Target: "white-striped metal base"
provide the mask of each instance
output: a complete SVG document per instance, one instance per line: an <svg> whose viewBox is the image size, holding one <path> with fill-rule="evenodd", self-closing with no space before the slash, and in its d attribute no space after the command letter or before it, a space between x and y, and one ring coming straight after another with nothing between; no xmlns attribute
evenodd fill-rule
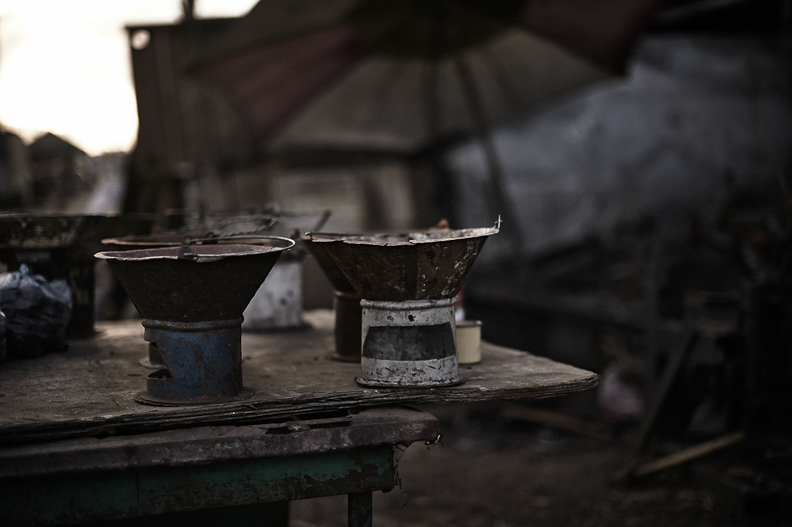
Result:
<svg viewBox="0 0 792 527"><path fill-rule="evenodd" d="M361 376L355 380L360 384L373 387L438 387L458 384L464 381L459 375L455 336L454 299L394 302L362 300L362 341Z"/></svg>

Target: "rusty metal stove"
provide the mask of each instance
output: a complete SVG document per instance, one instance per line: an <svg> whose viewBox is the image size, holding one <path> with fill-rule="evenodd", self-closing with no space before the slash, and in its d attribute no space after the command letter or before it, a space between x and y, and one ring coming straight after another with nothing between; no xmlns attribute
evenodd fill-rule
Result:
<svg viewBox="0 0 792 527"><path fill-rule="evenodd" d="M392 233L349 235L314 233L306 235L314 246L322 248L332 259L361 298L361 377L356 379L359 384L375 387L427 387L446 386L464 382L458 373L455 329L454 298L461 288L465 278L488 236L499 231L497 224L495 228L458 230L442 229L404 233Z"/></svg>
<svg viewBox="0 0 792 527"><path fill-rule="evenodd" d="M166 367L150 374L147 379L147 391L137 397L137 401L150 404L173 405L214 403L244 398L251 394L242 385L241 350L242 313L282 253L294 245L294 240L276 237L258 237L258 245L224 244L198 245L97 253L96 257L107 261L143 318L144 340L154 343Z"/></svg>
<svg viewBox="0 0 792 527"><path fill-rule="evenodd" d="M195 403L216 402L247 397L252 393L242 387L241 348L241 317L235 319L204 322L182 323L158 320L142 320L145 341L156 344L166 367L150 374L147 378L147 392L138 396L138 401L152 404Z"/></svg>
<svg viewBox="0 0 792 527"><path fill-rule="evenodd" d="M335 316L334 336L335 344L335 351L333 358L344 361L357 362L361 361L361 332L362 312L360 303L361 299L352 285L327 251L327 244L312 242L313 233L301 236L301 240L315 258L334 288L334 298L333 305ZM344 235L331 235L337 239Z"/></svg>
<svg viewBox="0 0 792 527"><path fill-rule="evenodd" d="M95 278L94 269L96 261L93 256L101 247L100 240L107 237L149 233L156 217L143 214L77 214L36 212L32 213L0 213L0 259L12 270L17 270L22 263L49 280L64 279L69 283L72 296L72 314L66 330L66 338L80 338L94 335L94 292Z"/></svg>
<svg viewBox="0 0 792 527"><path fill-rule="evenodd" d="M193 246L238 244L270 246L273 239L283 237L252 233L242 234L227 233L219 231L196 230L198 231L164 232L147 235L121 237L102 240L103 244L114 250L154 249L189 245ZM147 356L140 360L141 365L150 369L160 369L165 366L156 342L151 342L149 346ZM273 307L279 307L288 313L287 318L301 321L302 307L302 299L292 296L291 301ZM295 289L301 289L301 266L303 255L291 250L283 256L287 259L285 266L291 268L293 263L298 262L298 274L300 278L299 283L290 283L286 286ZM278 285L272 286L272 279L260 287L247 307L243 319L246 319L256 297L263 294L266 298L269 289L277 289ZM270 273L277 279L284 279L284 272L278 273L278 269L284 269L284 258L280 258ZM246 222L234 225L248 225L254 222L247 216L239 216ZM294 270L290 269L292 276ZM260 221L266 222L266 218Z"/></svg>
<svg viewBox="0 0 792 527"><path fill-rule="evenodd" d="M187 239L192 243L220 243L240 243L256 245L256 236L296 237L294 233L320 229L330 216L330 211L281 211L272 206L244 211L196 211L174 210L166 211L163 217L166 228L179 230L164 231L148 236L134 236L105 240L106 244L116 250L177 246ZM273 278L267 281L254 296L244 314L243 329L251 331L277 331L301 329L307 327L302 319L303 309L303 261L307 253L298 238L295 248L281 257L271 272ZM145 365L149 366L157 361L157 349L152 347Z"/></svg>

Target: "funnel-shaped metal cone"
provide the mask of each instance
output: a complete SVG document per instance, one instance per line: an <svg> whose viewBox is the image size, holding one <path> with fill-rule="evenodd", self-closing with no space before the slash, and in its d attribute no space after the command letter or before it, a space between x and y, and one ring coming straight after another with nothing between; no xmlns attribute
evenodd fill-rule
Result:
<svg viewBox="0 0 792 527"><path fill-rule="evenodd" d="M211 230L216 232L235 233L245 232L244 233L268 231L277 221L277 217L268 210L234 211L211 211L168 209L161 215L160 223L163 228L169 230L173 229L184 230Z"/></svg>
<svg viewBox="0 0 792 527"><path fill-rule="evenodd" d="M308 232L299 238L314 256L336 291L344 293L356 293L354 288L328 250L327 241L359 240L370 235L376 238L387 236L405 240L411 236L424 236L428 234L445 233L452 232L444 218L437 226L426 230L406 231L397 231L385 233L359 234L352 234L320 233ZM316 236L316 242L313 241Z"/></svg>
<svg viewBox="0 0 792 527"><path fill-rule="evenodd" d="M465 278L488 236L495 234L499 231L498 226L491 228L429 231L394 234L337 235L317 233L308 235L315 245L321 244L332 258L361 297L368 300L397 301L432 300L454 297L462 287Z"/></svg>
<svg viewBox="0 0 792 527"><path fill-rule="evenodd" d="M0 213L0 250L18 250L22 249L39 250L65 249L91 260L94 253L101 249L101 240L108 237L150 233L155 219L154 215L134 214L99 214L95 215L35 212L33 213Z"/></svg>
<svg viewBox="0 0 792 527"><path fill-rule="evenodd" d="M271 237L272 245L234 245L228 244L172 247L126 251L99 252L96 257L107 261L141 315L145 319L180 322L199 322L234 319L239 318L283 251L293 246L295 241L285 238Z"/></svg>
<svg viewBox="0 0 792 527"><path fill-rule="evenodd" d="M164 221L168 229L210 230L216 233L230 234L251 233L264 233L276 236L290 237L295 229L301 232L320 229L330 216L330 211L280 211L270 208L242 211L207 211L169 210L164 213Z"/></svg>
<svg viewBox="0 0 792 527"><path fill-rule="evenodd" d="M335 325L334 330L336 359L347 361L359 361L361 356L361 325L362 309L360 305L361 299L339 267L327 251L327 243L312 243L310 235L305 235L300 238L309 251L315 258L335 289L334 301Z"/></svg>
<svg viewBox="0 0 792 527"><path fill-rule="evenodd" d="M215 245L219 244L228 245L272 245L273 236L257 234L225 234L212 231L202 230L198 231L172 231L153 234L137 235L103 239L101 243L106 246L107 250L118 251L172 247L179 247L183 245Z"/></svg>
<svg viewBox="0 0 792 527"><path fill-rule="evenodd" d="M167 368L148 375L146 392L138 396L137 401L153 404L195 404L221 402L250 395L243 389L241 361L241 325L243 312L283 251L293 246L294 240L272 237L268 245L241 245L229 244L195 245L99 253L95 256L107 261L143 318L144 339L156 345Z"/></svg>
<svg viewBox="0 0 792 527"><path fill-rule="evenodd" d="M346 277L341 269L329 253L327 243L314 243L311 236L323 236L314 234L301 235L301 239L310 252L315 258L336 291L347 293L355 293L355 289ZM329 235L336 238L345 236L343 235Z"/></svg>

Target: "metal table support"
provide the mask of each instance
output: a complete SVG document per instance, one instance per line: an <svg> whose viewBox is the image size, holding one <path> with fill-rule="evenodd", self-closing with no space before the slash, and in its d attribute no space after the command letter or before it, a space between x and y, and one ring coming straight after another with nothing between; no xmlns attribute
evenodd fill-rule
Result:
<svg viewBox="0 0 792 527"><path fill-rule="evenodd" d="M437 420L429 414L406 408L380 408L349 415L246 426L203 427L101 439L84 438L0 449L0 525L52 525L136 518L221 508L225 519L235 518L234 525L243 526L239 519L251 515L250 507L271 502L277 505L256 509L252 515L257 525L285 525L288 516L284 501L348 493L350 527L371 526L373 491L393 489L396 479L392 446L420 441L434 441L439 433Z"/></svg>
<svg viewBox="0 0 792 527"><path fill-rule="evenodd" d="M348 495L348 523L349 527L372 527L372 492L364 492L362 493L352 493Z"/></svg>

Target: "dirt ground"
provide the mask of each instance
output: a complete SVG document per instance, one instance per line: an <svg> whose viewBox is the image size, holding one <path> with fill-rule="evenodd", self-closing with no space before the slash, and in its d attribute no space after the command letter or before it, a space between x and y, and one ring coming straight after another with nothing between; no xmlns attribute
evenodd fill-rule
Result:
<svg viewBox="0 0 792 527"><path fill-rule="evenodd" d="M785 523L757 523L746 518L743 498L735 486L725 483L734 467L723 462L723 454L716 454L686 466L669 470L629 485L615 480L629 458L630 444L636 435L630 429L620 436L595 439L543 426L499 418L499 405L491 404L478 406L453 405L423 408L440 418L444 435L442 444L428 446L416 443L397 456L402 488L374 495L374 525L378 527L444 525L501 527L529 525L533 527L582 526L696 526L781 525ZM291 510L292 527L346 526L346 498L342 496L293 502Z"/></svg>

